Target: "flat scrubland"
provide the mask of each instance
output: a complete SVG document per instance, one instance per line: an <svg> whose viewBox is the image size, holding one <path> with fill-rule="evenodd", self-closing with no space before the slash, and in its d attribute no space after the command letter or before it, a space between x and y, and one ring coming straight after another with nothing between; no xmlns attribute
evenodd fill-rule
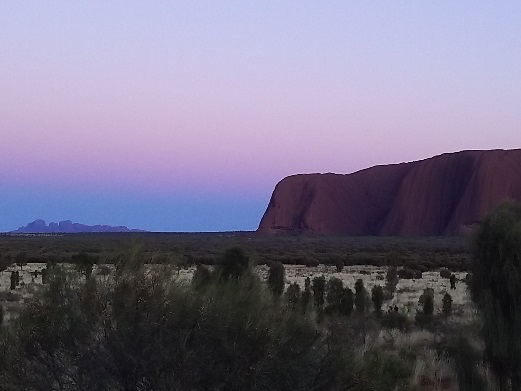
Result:
<svg viewBox="0 0 521 391"><path fill-rule="evenodd" d="M363 342L356 344L359 356L375 350L406 358L409 366L408 380L400 389L417 390L458 389L454 357L440 352L439 346L454 329L469 336L477 351L483 348L478 335L477 316L467 291L465 280L469 260L469 246L467 238L372 238L288 237L261 237L245 232L216 234L101 234L40 236L36 235L0 237L0 302L5 310L4 326L12 323L25 306L37 297L42 290L42 270L50 264L58 263L80 283L85 280L75 261L75 255L87 254L95 259L93 275L99 282L110 281L114 276L117 264L134 251L139 251L145 262L145 271L151 273L168 269L171 274L172 284L190 286L197 265L207 265L210 270L217 267L226 248L241 247L248 256L254 272L264 284L267 279L269 267L272 262L282 262L285 266L285 292L294 282L304 289L306 279L324 275L326 281L334 277L340 279L345 287L355 290L355 281L362 280L369 295L375 285L385 286L387 269L392 266L421 273L421 277L399 279L394 295L383 303L383 313L399 313L406 321L407 327L384 327L376 325L379 320L368 310L368 315L363 317ZM427 287L432 289L434 296L434 321L427 326L414 326L416 312L421 312L420 297ZM453 299L452 314L448 317L442 316L442 298L448 292ZM455 289L451 289L449 279L440 275L442 269L448 269L457 279ZM13 271L18 271L20 281L14 289L10 289L10 278ZM488 373L483 368L485 379Z"/></svg>
<svg viewBox="0 0 521 391"><path fill-rule="evenodd" d="M112 263L130 248L139 247L151 263L190 264L204 263L209 264L216 262L226 249L237 246L243 248L253 263L264 264L268 262L279 261L285 264L327 264L334 265L338 260L347 265L359 265L385 266L392 262L398 266L405 265L425 265L424 271L441 267L447 267L454 270L465 271L469 261L468 239L457 237L400 238L396 237L312 237L308 236L282 237L267 237L259 236L252 232L237 232L235 233L189 233L185 234L173 233L120 233L48 235L0 235L0 264L9 265L18 261L36 263L52 260L68 263L74 254L84 252L97 256L101 263Z"/></svg>
<svg viewBox="0 0 521 391"><path fill-rule="evenodd" d="M68 270L75 270L72 257L80 253L86 253L95 257L98 264L98 273L107 274L120 257L124 257L133 248L141 251L149 264L172 265L181 280L190 280L197 264L215 265L226 249L237 246L243 249L257 269L259 275L265 280L269 262L279 261L286 265L286 286L295 281L303 288L306 277L312 278L323 274L326 278L337 277L353 290L356 279L362 279L369 292L374 285L384 285L388 265L422 270L422 279L400 279L397 286L397 293L386 305L397 305L403 313L414 315L417 308L419 298L426 287L434 289L436 310L441 310L441 299L447 291L453 298L453 313L461 320L472 317L474 311L464 283L458 283L455 290L451 290L449 280L440 276L439 268L448 268L461 282L465 278L469 260L468 239L459 237L406 238L392 237L267 237L248 232L231 233L122 233L46 235L0 235L0 265L5 269L0 274L0 302L4 304L8 315L31 297L41 284L41 271L49 261L64 264ZM10 272L18 269L20 276L19 289L10 292ZM345 266L341 272L337 272L335 265L339 261Z"/></svg>

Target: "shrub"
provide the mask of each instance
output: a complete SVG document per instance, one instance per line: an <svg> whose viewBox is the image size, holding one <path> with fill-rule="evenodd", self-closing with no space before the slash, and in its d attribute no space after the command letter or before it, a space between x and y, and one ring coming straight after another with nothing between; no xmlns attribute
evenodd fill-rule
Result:
<svg viewBox="0 0 521 391"><path fill-rule="evenodd" d="M483 323L483 330L485 346L485 352L493 371L499 380L501 389L507 389L506 385L510 383L512 389L521 389L521 341L519 333L521 326L521 308L519 300L521 296L521 263L521 205L505 203L501 205L488 217L481 223L475 234L473 241L473 261L471 269L472 277L469 284L472 298L479 310Z"/></svg>
<svg viewBox="0 0 521 391"><path fill-rule="evenodd" d="M327 301L326 312L330 314L335 313L339 313L341 309L342 300L343 294L343 283L340 279L335 277L331 277L328 281L326 285L326 299Z"/></svg>
<svg viewBox="0 0 521 391"><path fill-rule="evenodd" d="M284 291L285 281L285 270L284 265L280 262L272 262L269 267L267 279L268 286L271 292L276 296L281 296Z"/></svg>
<svg viewBox="0 0 521 391"><path fill-rule="evenodd" d="M370 389L379 390L387 390L404 389L407 387L408 379L411 374L411 365L414 362L409 362L401 357L387 354L383 352L374 350L370 350L363 355L359 368L360 377L364 378L371 379Z"/></svg>
<svg viewBox="0 0 521 391"><path fill-rule="evenodd" d="M381 309L384 299L384 293L383 289L380 285L376 285L372 288L371 293L371 299L373 303L375 311L378 316L380 316L382 312L382 307Z"/></svg>
<svg viewBox="0 0 521 391"><path fill-rule="evenodd" d="M305 281L305 286L301 296L302 312L303 313L305 314L308 310L311 303L312 296L311 281L309 277L307 277Z"/></svg>
<svg viewBox="0 0 521 391"><path fill-rule="evenodd" d="M446 351L453 360L459 386L459 390L464 391L484 391L488 389L479 368L482 364L482 355L473 348L469 343L467 339L460 335L452 340L449 341Z"/></svg>
<svg viewBox="0 0 521 391"><path fill-rule="evenodd" d="M349 316L351 313L353 309L354 301L354 296L353 292L350 288L346 287L345 287L342 292L341 304L340 309L340 314L345 316Z"/></svg>
<svg viewBox="0 0 521 391"><path fill-rule="evenodd" d="M424 327L430 324L432 320L432 316L434 311L434 291L430 288L426 288L422 294L419 299L419 304L422 308L417 311L415 318L416 322L419 326Z"/></svg>
<svg viewBox="0 0 521 391"><path fill-rule="evenodd" d="M365 313L366 307L366 299L368 295L366 290L362 279L358 279L355 283L355 300L354 298L355 306L357 312L362 314Z"/></svg>
<svg viewBox="0 0 521 391"><path fill-rule="evenodd" d="M366 368L377 368L391 382L389 390L398 386L398 380L386 374L397 373L394 363L383 357L376 361L372 358L358 364L346 324L333 319L327 326L319 327L308 317L301 315L299 311L287 311L280 301L273 300L266 295L264 286L255 277L213 281L205 290L197 290L178 284L166 273L140 273L143 269L137 263L128 268L124 262L111 284L102 285L92 278L73 283L60 267L52 268L42 297L29 303L0 340L0 379L1 389L12 390L92 389L109 390L168 390L172 389L187 390L310 390L357 389L362 384L371 384L378 378Z"/></svg>
<svg viewBox="0 0 521 391"><path fill-rule="evenodd" d="M442 312L445 317L447 317L451 315L452 311L452 306L453 300L450 294L446 292L442 300Z"/></svg>
<svg viewBox="0 0 521 391"><path fill-rule="evenodd" d="M453 274L451 274L450 279L450 289L456 289L456 285L457 279L455 275Z"/></svg>
<svg viewBox="0 0 521 391"><path fill-rule="evenodd" d="M98 262L98 258L89 254L85 252L81 252L71 257L71 262L76 264L78 269L84 274L86 278L90 278L92 274L93 266Z"/></svg>
<svg viewBox="0 0 521 391"><path fill-rule="evenodd" d="M292 310L296 310L297 309L300 302L301 293L300 292L300 287L298 283L294 282L294 283L290 284L285 293L285 297L286 301Z"/></svg>
<svg viewBox="0 0 521 391"><path fill-rule="evenodd" d="M246 255L243 249L239 247L234 247L226 250L222 258L221 263L221 277L224 281L231 279L237 280L248 270L249 266L249 259Z"/></svg>
<svg viewBox="0 0 521 391"><path fill-rule="evenodd" d="M399 270L398 269L398 274L399 278L404 279L414 279L416 274L414 270L406 268L404 268Z"/></svg>
<svg viewBox="0 0 521 391"><path fill-rule="evenodd" d="M451 276L452 274L449 269L443 268L441 269L440 270L440 277L449 279Z"/></svg>
<svg viewBox="0 0 521 391"><path fill-rule="evenodd" d="M206 266L202 264L198 264L192 278L192 285L196 291L197 290L202 289L208 286L212 280L212 276L210 271L207 266Z"/></svg>
<svg viewBox="0 0 521 391"><path fill-rule="evenodd" d="M389 267L386 274L386 282L385 289L388 293L390 297L391 299L396 291L396 287L399 281L399 277L398 275L397 268L395 267Z"/></svg>
<svg viewBox="0 0 521 391"><path fill-rule="evenodd" d="M385 328L390 329L398 329L402 331L407 331L410 327L410 323L406 315L394 311L390 311L384 314L383 314L380 320L380 324Z"/></svg>
<svg viewBox="0 0 521 391"><path fill-rule="evenodd" d="M16 289L16 288L19 283L19 272L17 271L12 271L10 277L10 290L12 290Z"/></svg>
<svg viewBox="0 0 521 391"><path fill-rule="evenodd" d="M337 260L335 263L336 271L340 273L343 269L344 268L344 264L341 260Z"/></svg>
<svg viewBox="0 0 521 391"><path fill-rule="evenodd" d="M305 262L305 266L308 267L318 267L319 265L319 261L316 259L307 259Z"/></svg>
<svg viewBox="0 0 521 391"><path fill-rule="evenodd" d="M322 276L318 276L313 278L312 283L312 287L315 307L319 313L323 308L325 300L324 298L325 290L325 278L322 274Z"/></svg>

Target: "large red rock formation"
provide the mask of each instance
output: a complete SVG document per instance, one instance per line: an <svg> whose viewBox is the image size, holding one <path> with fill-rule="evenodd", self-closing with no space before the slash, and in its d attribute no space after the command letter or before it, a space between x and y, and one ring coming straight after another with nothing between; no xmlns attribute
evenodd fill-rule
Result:
<svg viewBox="0 0 521 391"><path fill-rule="evenodd" d="M501 202L507 200L521 200L521 149L513 150L467 151L445 154L421 161L391 165L377 166L350 174L305 174L290 176L278 182L258 229L259 233L297 233L302 232L327 235L398 235L409 236L459 235L468 233L472 227Z"/></svg>

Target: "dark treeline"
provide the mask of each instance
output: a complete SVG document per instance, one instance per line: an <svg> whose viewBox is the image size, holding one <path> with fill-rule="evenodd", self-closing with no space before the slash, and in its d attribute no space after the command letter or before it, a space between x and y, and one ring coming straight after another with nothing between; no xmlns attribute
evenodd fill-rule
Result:
<svg viewBox="0 0 521 391"><path fill-rule="evenodd" d="M75 255L85 253L95 257L102 263L117 263L121 252L139 242L143 250L145 261L151 263L166 263L188 266L200 264L212 265L218 263L222 254L227 248L241 247L248 253L252 263L260 265L275 262L310 266L327 265L349 265L398 266L411 271L431 271L443 267L453 271L467 271L470 264L470 254L468 238L459 237L437 238L321 237L306 236L272 237L260 236L251 232L241 233L220 233L196 234L140 233L77 234L57 236L0 236L0 269L13 263L42 262L76 262Z"/></svg>

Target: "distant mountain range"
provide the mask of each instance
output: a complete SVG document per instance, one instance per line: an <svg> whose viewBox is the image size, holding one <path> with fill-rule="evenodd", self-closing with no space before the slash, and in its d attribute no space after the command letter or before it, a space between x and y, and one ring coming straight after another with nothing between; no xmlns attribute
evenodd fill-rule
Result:
<svg viewBox="0 0 521 391"><path fill-rule="evenodd" d="M467 151L446 154L414 162L377 166L349 174L304 174L287 177L277 184L265 213L257 231L264 234L288 233L292 234L305 233L323 235L433 236L465 235L470 233L476 225L500 203L507 200L521 202L521 149L513 150Z"/></svg>
<svg viewBox="0 0 521 391"><path fill-rule="evenodd" d="M124 226L95 225L91 226L73 222L69 220L61 221L58 223L52 222L47 225L45 221L41 219L38 219L12 232L13 233L82 233L125 232L146 232L146 231L134 229L130 229Z"/></svg>

